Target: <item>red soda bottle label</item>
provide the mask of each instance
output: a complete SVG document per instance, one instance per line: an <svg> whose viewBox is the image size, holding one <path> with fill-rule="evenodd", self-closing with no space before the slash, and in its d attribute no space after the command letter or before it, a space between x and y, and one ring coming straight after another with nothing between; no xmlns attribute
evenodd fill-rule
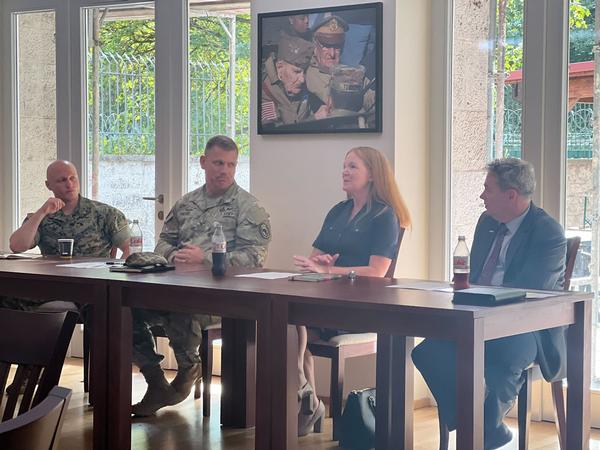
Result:
<svg viewBox="0 0 600 450"><path fill-rule="evenodd" d="M469 271L469 257L467 256L454 256L453 259L453 266L454 272L459 271Z"/></svg>

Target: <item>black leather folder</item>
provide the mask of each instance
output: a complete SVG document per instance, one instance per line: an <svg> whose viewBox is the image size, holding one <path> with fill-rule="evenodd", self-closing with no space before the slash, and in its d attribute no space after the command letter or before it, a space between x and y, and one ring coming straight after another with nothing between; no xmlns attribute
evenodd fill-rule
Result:
<svg viewBox="0 0 600 450"><path fill-rule="evenodd" d="M526 295L526 291L521 289L498 287L474 287L454 292L453 303L460 304L480 306L494 306L521 301L525 299Z"/></svg>
<svg viewBox="0 0 600 450"><path fill-rule="evenodd" d="M175 270L175 266L171 265L151 265L140 267L130 267L123 265L114 265L109 268L110 272L138 273L155 273L168 271Z"/></svg>

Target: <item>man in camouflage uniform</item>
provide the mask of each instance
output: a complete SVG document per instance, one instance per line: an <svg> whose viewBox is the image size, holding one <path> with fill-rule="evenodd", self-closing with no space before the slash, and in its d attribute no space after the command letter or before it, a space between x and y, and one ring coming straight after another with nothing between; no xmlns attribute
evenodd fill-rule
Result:
<svg viewBox="0 0 600 450"><path fill-rule="evenodd" d="M297 123L307 119L311 114L305 80L305 73L313 54L313 44L299 37L283 33L280 38L278 45L277 56L271 56L265 62L263 70L261 105L261 121L263 125L271 123L277 125Z"/></svg>
<svg viewBox="0 0 600 450"><path fill-rule="evenodd" d="M234 141L225 136L215 136L207 142L204 154L199 161L205 173L206 183L201 187L187 194L177 202L167 216L155 251L176 264L198 264L211 265L211 238L215 228L213 223L220 222L227 242L227 263L232 266L261 267L266 257L268 244L271 238L269 216L254 197L236 184L234 178L238 155L238 148ZM148 389L141 402L133 406L132 411L135 416L150 416L163 406L178 404L187 397L195 381L200 375L200 359L198 353L202 329L208 325L221 322L219 317L144 310L133 310L133 360L140 369L148 384ZM178 374L169 386L160 365L163 356L156 353L150 327L156 325L162 326L169 339L178 364Z"/></svg>
<svg viewBox="0 0 600 450"><path fill-rule="evenodd" d="M331 95L332 74L334 67L340 64L341 53L345 42L345 34L348 29L348 24L340 17L331 15L314 24L313 30L314 53L306 73L306 83L308 91L319 99L323 106L319 108L320 114L318 118L322 118L331 115L331 111L337 106L332 102ZM363 110L370 110L375 102L375 93L372 89L368 89L363 98ZM365 87L369 84L369 80L364 78L363 83ZM322 107L326 107L326 112Z"/></svg>
<svg viewBox="0 0 600 450"><path fill-rule="evenodd" d="M20 228L10 236L10 249L17 254L38 246L44 256L59 255L57 239L66 238L74 239L73 256L110 257L116 248L121 248L124 257L129 256L129 230L127 220L122 212L113 207L81 196L79 178L75 167L71 162L58 160L48 165L46 186L55 196L50 198L34 213L29 214ZM40 305L40 301L6 298L0 298L0 307L31 310Z"/></svg>

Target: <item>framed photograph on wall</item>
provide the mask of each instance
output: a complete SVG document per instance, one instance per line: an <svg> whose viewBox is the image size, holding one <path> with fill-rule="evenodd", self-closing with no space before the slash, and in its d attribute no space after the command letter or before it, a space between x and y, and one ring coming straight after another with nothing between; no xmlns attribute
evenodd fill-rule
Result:
<svg viewBox="0 0 600 450"><path fill-rule="evenodd" d="M341 132L382 132L382 3L366 3L355 5L266 13L258 14L258 134L336 133Z"/></svg>

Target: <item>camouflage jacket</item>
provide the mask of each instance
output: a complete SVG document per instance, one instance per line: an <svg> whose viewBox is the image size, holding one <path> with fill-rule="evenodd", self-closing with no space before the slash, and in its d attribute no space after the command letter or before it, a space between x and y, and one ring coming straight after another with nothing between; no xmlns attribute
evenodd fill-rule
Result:
<svg viewBox="0 0 600 450"><path fill-rule="evenodd" d="M127 219L123 213L114 207L80 196L77 206L70 215L65 215L62 210L44 217L36 233L33 246L39 246L42 255L59 255L57 239L68 238L74 239L73 256L109 257L111 247L118 247L129 238L129 231Z"/></svg>
<svg viewBox="0 0 600 450"><path fill-rule="evenodd" d="M212 264L211 240L214 229L214 222L220 222L227 242L227 260L230 266L261 267L266 257L268 245L271 239L271 232L268 212L258 205L257 199L234 183L221 197L208 197L205 185L185 195L174 205L165 220L155 252L165 256L169 261L173 260L175 251L188 244L200 247L205 253L206 260Z"/></svg>

